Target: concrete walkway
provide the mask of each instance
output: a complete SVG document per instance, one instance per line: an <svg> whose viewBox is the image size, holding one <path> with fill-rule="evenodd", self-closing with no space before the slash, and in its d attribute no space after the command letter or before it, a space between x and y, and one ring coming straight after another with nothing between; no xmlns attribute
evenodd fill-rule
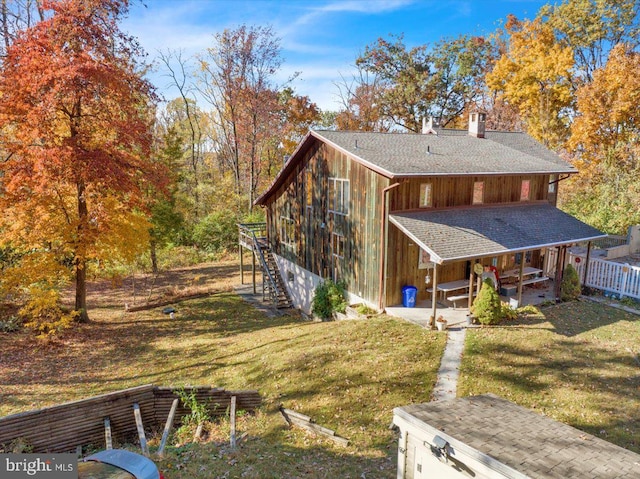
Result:
<svg viewBox="0 0 640 479"><path fill-rule="evenodd" d="M463 325L458 325L447 329L447 340L445 349L437 375L437 380L432 395L432 401L443 401L455 399L457 391L457 384L464 345L466 333L466 327Z"/></svg>

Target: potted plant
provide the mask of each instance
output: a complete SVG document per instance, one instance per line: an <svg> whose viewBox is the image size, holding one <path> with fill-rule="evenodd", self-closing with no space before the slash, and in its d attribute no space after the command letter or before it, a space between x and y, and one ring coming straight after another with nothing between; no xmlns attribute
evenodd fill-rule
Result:
<svg viewBox="0 0 640 479"><path fill-rule="evenodd" d="M436 324L438 331L443 331L445 330L447 326L447 322L443 317L441 314L437 319L436 322Z"/></svg>

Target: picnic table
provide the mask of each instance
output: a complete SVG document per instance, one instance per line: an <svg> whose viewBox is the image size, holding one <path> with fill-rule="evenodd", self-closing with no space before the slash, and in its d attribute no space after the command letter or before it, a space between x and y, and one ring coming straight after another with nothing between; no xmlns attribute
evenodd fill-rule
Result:
<svg viewBox="0 0 640 479"><path fill-rule="evenodd" d="M455 308L455 302L459 300L467 298L468 296L469 280L459 280L443 283L437 285L437 292L441 293L442 298L453 302ZM464 292L456 295L445 296L449 293L453 291L457 291L460 290L464 290ZM432 297L432 302L434 299L433 288L428 288L427 291L431 293Z"/></svg>

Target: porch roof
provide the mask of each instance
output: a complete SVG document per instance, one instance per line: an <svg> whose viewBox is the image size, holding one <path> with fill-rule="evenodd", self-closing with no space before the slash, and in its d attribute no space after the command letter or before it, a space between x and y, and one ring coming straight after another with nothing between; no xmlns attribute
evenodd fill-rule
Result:
<svg viewBox="0 0 640 479"><path fill-rule="evenodd" d="M417 244L429 253L432 261L439 264L505 254L592 240L607 236L596 229L561 211L548 202L516 205L472 207L461 209L428 210L391 213L388 219Z"/></svg>

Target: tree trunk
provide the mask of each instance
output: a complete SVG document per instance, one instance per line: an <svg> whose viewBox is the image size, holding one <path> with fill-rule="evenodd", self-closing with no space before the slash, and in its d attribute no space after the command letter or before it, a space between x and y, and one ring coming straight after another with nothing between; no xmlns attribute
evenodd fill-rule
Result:
<svg viewBox="0 0 640 479"><path fill-rule="evenodd" d="M83 181L79 180L77 184L78 215L79 221L77 233L75 257L76 291L75 306L75 310L78 314L76 321L83 323L89 322L89 318L87 310L86 291L86 253L84 245L87 238L83 237L87 234L86 227L88 223L88 210L85 193L86 188Z"/></svg>
<svg viewBox="0 0 640 479"><path fill-rule="evenodd" d="M150 241L150 255L152 267L152 271L154 275L158 274L157 253L157 249L156 240L152 238Z"/></svg>
<svg viewBox="0 0 640 479"><path fill-rule="evenodd" d="M76 321L81 323L85 323L89 322L89 317L87 312L86 299L86 260L77 257L75 262L76 276L76 287L75 310L78 314Z"/></svg>

